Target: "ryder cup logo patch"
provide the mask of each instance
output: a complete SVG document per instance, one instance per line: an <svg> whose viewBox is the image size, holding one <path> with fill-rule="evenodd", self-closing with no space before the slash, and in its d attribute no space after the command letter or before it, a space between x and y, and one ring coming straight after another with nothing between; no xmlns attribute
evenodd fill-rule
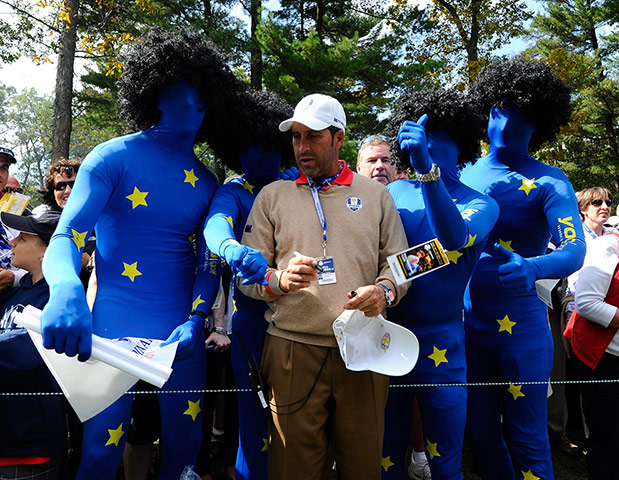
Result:
<svg viewBox="0 0 619 480"><path fill-rule="evenodd" d="M355 212L359 210L363 207L362 201L360 198L356 197L348 197L347 202L346 200L347 206L351 211Z"/></svg>

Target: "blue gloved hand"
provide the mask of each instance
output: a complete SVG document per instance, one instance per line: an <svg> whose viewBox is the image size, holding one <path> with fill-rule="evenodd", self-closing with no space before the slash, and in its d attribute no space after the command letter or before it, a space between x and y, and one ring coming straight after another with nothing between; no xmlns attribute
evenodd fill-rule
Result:
<svg viewBox="0 0 619 480"><path fill-rule="evenodd" d="M300 175L299 171L297 167L293 166L284 171L285 172L280 173L279 179L284 180L290 180L294 181L298 179Z"/></svg>
<svg viewBox="0 0 619 480"><path fill-rule="evenodd" d="M407 119L400 128L398 134L398 140L402 151L409 154L411 164L416 171L420 174L424 174L429 172L432 166L432 162L429 156L427 146L425 127L428 118L428 114L423 114L416 123Z"/></svg>
<svg viewBox="0 0 619 480"><path fill-rule="evenodd" d="M534 284L536 277L533 267L529 261L516 253L508 250L497 243L494 246L494 256L498 258L502 259L506 262L498 268L499 278L504 287L518 293L524 293L529 291Z"/></svg>
<svg viewBox="0 0 619 480"><path fill-rule="evenodd" d="M242 283L246 285L255 283L263 285L268 284L265 277L267 266L267 260L259 251L248 247L244 245L239 245L234 243L230 243L224 247L223 255L226 261L230 266L233 272L243 279Z"/></svg>
<svg viewBox="0 0 619 480"><path fill-rule="evenodd" d="M44 348L53 349L58 353L64 353L71 358L78 354L78 360L84 362L90 358L92 347L92 331L93 317L86 301L81 282L74 285L66 284L57 285L54 290L55 295L51 295L48 303L44 308L42 312L41 324Z"/></svg>
<svg viewBox="0 0 619 480"><path fill-rule="evenodd" d="M168 338L159 346L163 347L176 341L179 341L176 352L175 360L181 360L192 357L197 346L197 345L202 343L198 341L203 327L203 320L201 316L195 315L191 317L191 319L175 328Z"/></svg>

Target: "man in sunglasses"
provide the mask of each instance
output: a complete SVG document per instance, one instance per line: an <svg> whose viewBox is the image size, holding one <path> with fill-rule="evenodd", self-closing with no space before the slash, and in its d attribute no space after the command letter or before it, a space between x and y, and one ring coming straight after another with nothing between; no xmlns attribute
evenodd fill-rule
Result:
<svg viewBox="0 0 619 480"><path fill-rule="evenodd" d="M11 265L11 249L8 244L10 240L4 227L0 226L0 293L12 287L17 285L26 272ZM16 159L13 151L5 147L0 147L0 197L5 194L4 190L9 179L9 168L11 164L16 164Z"/></svg>

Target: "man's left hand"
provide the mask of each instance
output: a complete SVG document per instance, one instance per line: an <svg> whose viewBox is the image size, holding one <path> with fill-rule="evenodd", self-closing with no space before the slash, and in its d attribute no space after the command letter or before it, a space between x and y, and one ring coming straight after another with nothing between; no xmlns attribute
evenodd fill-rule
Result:
<svg viewBox="0 0 619 480"><path fill-rule="evenodd" d="M365 316L372 317L377 316L383 312L387 305L385 297L385 291L380 285L368 285L356 289L356 295L353 295L350 291L347 295L349 299L342 307L346 310L353 310L357 309L363 312Z"/></svg>
<svg viewBox="0 0 619 480"><path fill-rule="evenodd" d="M226 350L230 347L231 342L228 336L224 334L213 331L206 340L205 344L208 349L209 345L214 345L213 351L217 352L222 352Z"/></svg>

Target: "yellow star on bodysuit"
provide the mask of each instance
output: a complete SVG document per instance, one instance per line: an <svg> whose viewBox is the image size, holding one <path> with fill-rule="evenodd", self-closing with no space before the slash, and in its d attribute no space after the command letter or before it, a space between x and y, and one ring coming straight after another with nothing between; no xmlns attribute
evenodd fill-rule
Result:
<svg viewBox="0 0 619 480"><path fill-rule="evenodd" d="M528 195L532 189L537 188L537 185L535 185L535 178L534 178L530 180L525 178L523 178L521 188L520 186L518 190L522 190L524 191L526 195Z"/></svg>
<svg viewBox="0 0 619 480"><path fill-rule="evenodd" d="M223 217L228 221L229 225L230 223L231 228L234 228L233 221L232 217L226 216Z"/></svg>
<svg viewBox="0 0 619 480"><path fill-rule="evenodd" d="M523 475L523 480L540 480L540 477L535 476L530 469L526 472L522 471L521 472Z"/></svg>
<svg viewBox="0 0 619 480"><path fill-rule="evenodd" d="M192 402L188 400L188 405L189 405L188 409L182 414L186 415L190 415L191 417L194 422L198 414L201 410L200 405L200 400L199 398L196 402Z"/></svg>
<svg viewBox="0 0 619 480"><path fill-rule="evenodd" d="M125 197L125 198L129 199L132 203L132 209L134 209L140 205L148 206L145 199L149 192L141 192L135 185L133 193Z"/></svg>
<svg viewBox="0 0 619 480"><path fill-rule="evenodd" d="M263 446L261 450L261 452L263 452L268 451L268 447L269 445L267 437L262 439L263 443Z"/></svg>
<svg viewBox="0 0 619 480"><path fill-rule="evenodd" d="M71 229L72 235L72 239L76 245L79 251L80 250L85 246L85 239L88 232L83 232L81 233L73 229Z"/></svg>
<svg viewBox="0 0 619 480"><path fill-rule="evenodd" d="M252 185L246 180L242 185L244 189L248 190L250 193L251 194L253 195L253 189L256 188Z"/></svg>
<svg viewBox="0 0 619 480"><path fill-rule="evenodd" d="M388 457L382 457L381 460L381 466L386 472L391 466L396 465L392 462L391 461L390 456L386 456Z"/></svg>
<svg viewBox="0 0 619 480"><path fill-rule="evenodd" d="M437 447L437 443L431 443L428 438L426 442L427 443L426 447L426 451L430 454L430 459L432 459L436 456L441 456L439 452L438 454Z"/></svg>
<svg viewBox="0 0 619 480"><path fill-rule="evenodd" d="M448 363L448 360L446 358L446 349L440 350L435 346L433 346L433 353L427 357L431 359L435 362L435 368L436 366L437 368L440 363Z"/></svg>
<svg viewBox="0 0 619 480"><path fill-rule="evenodd" d="M194 173L194 169L189 170L191 171L184 170L186 177L184 181L184 183L191 183L191 184L195 189L195 182L199 180L199 179Z"/></svg>
<svg viewBox="0 0 619 480"><path fill-rule="evenodd" d="M108 430L110 437L105 445L106 446L113 444L117 447L121 438L125 432L122 429L123 424L121 423L117 429L108 429Z"/></svg>
<svg viewBox="0 0 619 480"><path fill-rule="evenodd" d="M510 334L512 334L512 328L517 322L510 321L508 316L507 313L503 319L499 319L495 320L500 324L499 332L506 331Z"/></svg>
<svg viewBox="0 0 619 480"><path fill-rule="evenodd" d="M135 277L138 276L142 275L142 273L138 271L137 266L137 261L132 264L128 264L124 262L123 261L124 268L124 272L123 270L122 276L126 276L130 278L131 282L134 282Z"/></svg>
<svg viewBox="0 0 619 480"><path fill-rule="evenodd" d="M513 396L514 401L515 400L519 397L525 397L525 396L521 391L522 385L515 385L510 383L508 390Z"/></svg>
<svg viewBox="0 0 619 480"><path fill-rule="evenodd" d="M237 312L237 307L236 302L233 298L233 312Z"/></svg>
<svg viewBox="0 0 619 480"><path fill-rule="evenodd" d="M500 246L501 246L507 250L508 250L513 252L514 250L511 246L511 240L507 241L506 241L499 239L499 242Z"/></svg>
<svg viewBox="0 0 619 480"><path fill-rule="evenodd" d="M457 264L459 257L463 255L463 254L456 250L452 251L447 251L446 254L448 258L451 263Z"/></svg>
<svg viewBox="0 0 619 480"><path fill-rule="evenodd" d="M192 310L196 310L198 306L202 303L205 303L205 301L201 299L201 295L200 293L193 302L192 305Z"/></svg>
<svg viewBox="0 0 619 480"><path fill-rule="evenodd" d="M469 240L467 243L463 248L468 248L474 245L476 238L477 235L471 236L470 234L469 236Z"/></svg>

